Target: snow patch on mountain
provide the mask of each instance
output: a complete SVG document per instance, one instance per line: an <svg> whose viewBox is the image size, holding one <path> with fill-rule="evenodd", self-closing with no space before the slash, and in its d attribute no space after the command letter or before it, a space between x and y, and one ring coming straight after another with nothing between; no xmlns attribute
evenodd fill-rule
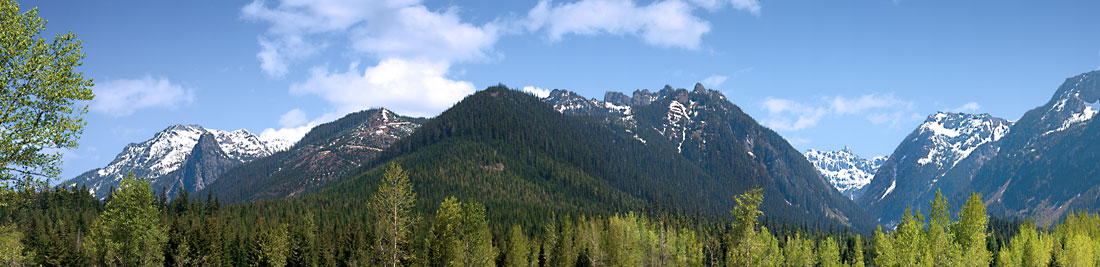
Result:
<svg viewBox="0 0 1100 267"><path fill-rule="evenodd" d="M999 140L1009 131L1011 123L1007 121L984 114L952 113L939 112L930 116L918 129L920 136L924 136L929 142L927 155L917 160L919 165L936 164L942 167L952 167L971 153L981 145Z"/></svg>
<svg viewBox="0 0 1100 267"><path fill-rule="evenodd" d="M843 150L835 151L823 151L811 149L804 153L808 161L814 165L826 180L840 192L851 199L854 199L860 195L864 187L869 184L878 168L886 161L886 157L882 156L874 157L870 159L865 159L852 152L847 146Z"/></svg>
<svg viewBox="0 0 1100 267"><path fill-rule="evenodd" d="M896 180L892 180L891 183L891 184L888 188L883 194L883 195L879 197L879 199L883 199L884 198L892 192L896 187Z"/></svg>

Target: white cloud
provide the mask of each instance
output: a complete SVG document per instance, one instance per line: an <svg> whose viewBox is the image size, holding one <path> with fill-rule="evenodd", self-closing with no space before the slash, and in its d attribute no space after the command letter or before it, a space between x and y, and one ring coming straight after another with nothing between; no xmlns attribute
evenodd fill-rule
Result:
<svg viewBox="0 0 1100 267"><path fill-rule="evenodd" d="M540 98L544 98L548 97L551 91L550 90L532 86L526 86L522 88L523 92L526 92L536 96Z"/></svg>
<svg viewBox="0 0 1100 267"><path fill-rule="evenodd" d="M764 109L772 116L764 120L765 125L776 130L787 131L799 130L815 126L821 118L827 114L829 110L827 108L805 105L791 100L772 98L767 98L763 104Z"/></svg>
<svg viewBox="0 0 1100 267"><path fill-rule="evenodd" d="M708 88L710 88L717 87L724 83L729 77L721 75L711 75L700 82Z"/></svg>
<svg viewBox="0 0 1100 267"><path fill-rule="evenodd" d="M710 31L710 23L692 14L694 7L678 0L666 0L653 2L643 6L639 5L632 0L583 0L571 3L556 5L547 0L542 0L528 13L526 28L530 31L538 31L545 28L547 36L553 41L559 41L566 34L587 35L636 35L648 44L663 47L677 47L689 49L698 49L701 44L701 36Z"/></svg>
<svg viewBox="0 0 1100 267"><path fill-rule="evenodd" d="M278 129L268 128L263 130L260 134L260 138L264 140L287 140L293 142L297 142L314 127L319 124L311 122L311 123L305 125L290 127L285 127Z"/></svg>
<svg viewBox="0 0 1100 267"><path fill-rule="evenodd" d="M820 105L805 104L793 100L774 98L767 98L762 104L763 109L769 113L769 117L763 120L764 124L771 128L782 131L795 131L813 127L817 125L819 121L827 116L863 115L868 121L874 124L892 123L892 125L898 122L915 118L920 119L919 115L912 111L913 103L896 99L892 94L868 94L853 98L838 96L823 99Z"/></svg>
<svg viewBox="0 0 1100 267"><path fill-rule="evenodd" d="M692 3L708 10L713 11L723 8L728 4L729 5L736 9L749 12L755 15L760 15L760 9L759 0L688 0Z"/></svg>
<svg viewBox="0 0 1100 267"><path fill-rule="evenodd" d="M141 109L156 108L174 109L181 105L192 103L195 97L192 90L173 83L164 77L155 78L151 76L146 76L138 79L121 79L102 82L93 87L93 92L97 95L89 106L92 111L116 117L121 117L130 115Z"/></svg>
<svg viewBox="0 0 1100 267"><path fill-rule="evenodd" d="M279 124L282 127L291 127L298 126L306 122L306 117L305 113L301 110L296 108L289 111L280 117Z"/></svg>
<svg viewBox="0 0 1100 267"><path fill-rule="evenodd" d="M292 94L311 94L319 96L336 106L336 112L345 113L376 107L385 107L399 114L417 116L434 116L476 90L471 82L450 80L445 75L450 66L445 63L418 61L409 61L394 58L382 61L376 66L367 68L360 72L354 63L346 72L330 72L323 68L314 68L306 81L293 84L290 90Z"/></svg>
<svg viewBox="0 0 1100 267"><path fill-rule="evenodd" d="M976 111L982 107L976 102L971 102L967 103L959 107L948 109L948 111L953 112L958 112L965 113L972 112Z"/></svg>
<svg viewBox="0 0 1100 267"><path fill-rule="evenodd" d="M271 24L267 33L258 40L262 50L256 54L265 72L273 76L283 76L290 65L323 49L326 40L333 38L350 42L353 49L380 58L402 58L412 60L455 62L484 59L490 53L499 35L499 28L495 22L479 26L463 22L454 8L441 12L433 12L416 0L366 1L317 1L283 0L269 7L264 1L255 0L241 9L243 17Z"/></svg>
<svg viewBox="0 0 1100 267"><path fill-rule="evenodd" d="M899 106L911 107L911 103L898 100L891 94L875 94L863 95L857 98L848 98L840 96L836 96L831 100L830 107L835 113L844 115L865 113L868 110Z"/></svg>

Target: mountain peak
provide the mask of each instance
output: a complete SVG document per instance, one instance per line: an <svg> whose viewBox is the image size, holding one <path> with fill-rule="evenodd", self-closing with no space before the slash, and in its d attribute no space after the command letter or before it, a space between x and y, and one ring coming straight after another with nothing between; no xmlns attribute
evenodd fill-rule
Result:
<svg viewBox="0 0 1100 267"><path fill-rule="evenodd" d="M933 163L943 166L947 165L953 166L966 157L976 148L983 144L997 141L1008 133L1011 124L1006 120L986 114L979 114L944 112L938 112L928 116L927 120L918 127L914 132L916 136L913 140L924 140L928 154L918 159L918 163L922 165Z"/></svg>
<svg viewBox="0 0 1100 267"><path fill-rule="evenodd" d="M865 159L852 152L847 145L842 150L836 151L823 151L812 149L807 150L804 155L831 185L844 195L851 199L855 199L861 197L865 186L870 183L877 169L885 162L886 158L881 156L869 159Z"/></svg>
<svg viewBox="0 0 1100 267"><path fill-rule="evenodd" d="M694 87L694 92L705 92L706 90L702 84L700 83L696 83Z"/></svg>
<svg viewBox="0 0 1100 267"><path fill-rule="evenodd" d="M213 129L207 129L199 125L191 124L176 124L168 127L157 133L150 139L143 142L127 145L108 166L86 172L66 182L65 184L86 184L99 197L104 197L110 187L116 185L125 174L132 172L137 176L146 178L155 183L158 179L178 170L189 156L202 137L208 135L214 138L222 151L231 159L238 162L245 162L272 154L286 148L285 144L262 140L257 136L243 129L230 132Z"/></svg>

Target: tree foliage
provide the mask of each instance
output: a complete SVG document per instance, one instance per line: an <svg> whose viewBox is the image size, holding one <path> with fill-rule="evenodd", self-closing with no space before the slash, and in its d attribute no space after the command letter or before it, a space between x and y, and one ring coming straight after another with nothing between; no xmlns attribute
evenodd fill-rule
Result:
<svg viewBox="0 0 1100 267"><path fill-rule="evenodd" d="M378 191L371 197L371 206L375 220L375 240L374 245L377 255L377 262L387 266L398 266L410 256L409 249L412 237L412 228L417 219L411 213L414 206L415 196L407 174L400 165L391 164L383 176Z"/></svg>
<svg viewBox="0 0 1100 267"><path fill-rule="evenodd" d="M161 221L148 180L138 179L129 173L120 183L102 215L94 222L85 244L86 249L93 262L113 266L141 266L160 265L164 260L164 256L161 252L168 238L164 226Z"/></svg>
<svg viewBox="0 0 1100 267"><path fill-rule="evenodd" d="M86 79L75 69L80 66L85 55L81 50L82 43L73 33L59 34L51 40L41 37L47 21L39 16L36 8L20 14L18 4L13 0L1 0L0 5L0 188L34 188L47 184L39 178L53 178L60 174L61 156L60 150L74 148L85 124L81 116L87 112L87 105L80 105L81 101L91 100L94 96L90 88L93 84L91 79Z"/></svg>

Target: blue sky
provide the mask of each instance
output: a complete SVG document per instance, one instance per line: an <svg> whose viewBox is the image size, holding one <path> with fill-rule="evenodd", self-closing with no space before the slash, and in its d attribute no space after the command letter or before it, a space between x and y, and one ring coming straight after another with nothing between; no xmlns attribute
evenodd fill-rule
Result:
<svg viewBox="0 0 1100 267"><path fill-rule="evenodd" d="M270 138L295 138L313 126L356 110L383 106L404 114L433 116L473 91L500 83L516 88L569 89L588 97L602 98L604 92L673 87L690 88L696 81L721 92L760 122L778 131L799 149L839 149L847 145L863 156L886 155L929 114L942 110L986 113L1012 120L1047 100L1064 78L1100 68L1100 1L924 1L920 0L836 1L675 0L441 1L396 0L355 2L333 1L270 0L249 1L19 1L23 9L39 6L41 16L48 20L47 35L71 30L83 41L87 57L81 70L97 84L80 147L65 154L63 180L108 163L127 143L140 142L172 124L198 124L223 131L244 128Z"/></svg>

